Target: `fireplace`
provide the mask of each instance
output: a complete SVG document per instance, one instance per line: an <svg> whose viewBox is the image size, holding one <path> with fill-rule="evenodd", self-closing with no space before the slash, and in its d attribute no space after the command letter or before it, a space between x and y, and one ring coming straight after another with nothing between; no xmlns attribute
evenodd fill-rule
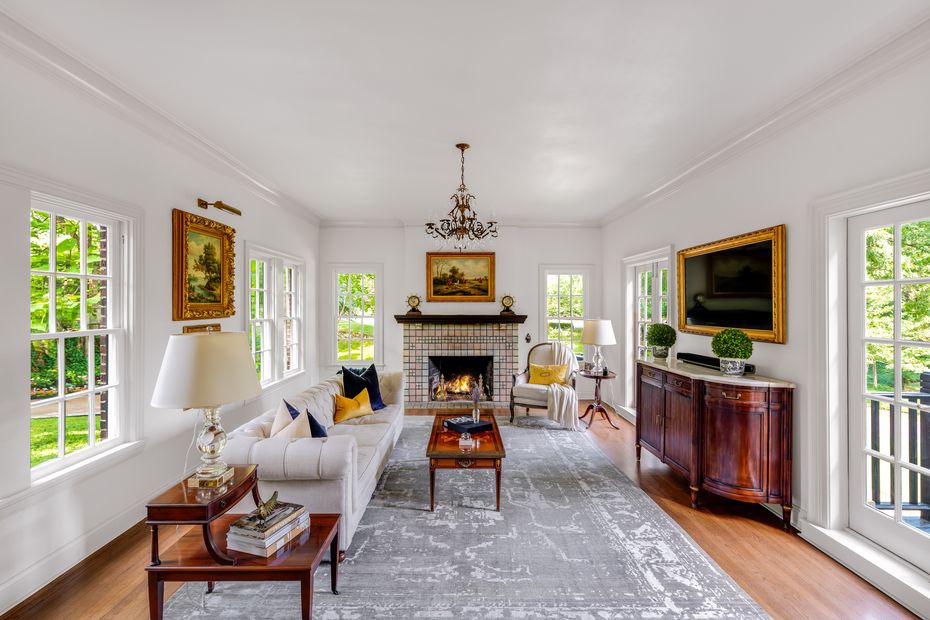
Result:
<svg viewBox="0 0 930 620"><path fill-rule="evenodd" d="M466 355L464 356L428 356L428 384L430 401L443 401L472 400L473 389L480 388L479 400L493 401L494 370L493 355Z"/></svg>

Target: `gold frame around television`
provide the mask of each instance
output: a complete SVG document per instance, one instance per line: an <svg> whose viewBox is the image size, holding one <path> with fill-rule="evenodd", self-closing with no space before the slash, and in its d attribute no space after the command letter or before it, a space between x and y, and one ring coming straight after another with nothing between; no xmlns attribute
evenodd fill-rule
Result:
<svg viewBox="0 0 930 620"><path fill-rule="evenodd" d="M735 248L766 241L772 240L772 330L743 329L752 340L783 344L786 340L786 228L783 224L681 250L677 254L677 289L678 328L680 332L708 335L713 335L727 328L718 326L690 325L686 324L685 283L685 260L692 257Z"/></svg>

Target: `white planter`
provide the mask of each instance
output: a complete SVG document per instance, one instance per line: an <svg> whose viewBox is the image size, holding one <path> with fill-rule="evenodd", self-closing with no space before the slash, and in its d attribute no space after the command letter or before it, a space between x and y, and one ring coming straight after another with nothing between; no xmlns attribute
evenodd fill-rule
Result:
<svg viewBox="0 0 930 620"><path fill-rule="evenodd" d="M739 376L744 374L746 359L728 358L719 358L720 368L721 372L726 375L730 375Z"/></svg>
<svg viewBox="0 0 930 620"><path fill-rule="evenodd" d="M655 359L664 359L668 357L669 351L669 347L664 347L655 346L653 349L653 354Z"/></svg>

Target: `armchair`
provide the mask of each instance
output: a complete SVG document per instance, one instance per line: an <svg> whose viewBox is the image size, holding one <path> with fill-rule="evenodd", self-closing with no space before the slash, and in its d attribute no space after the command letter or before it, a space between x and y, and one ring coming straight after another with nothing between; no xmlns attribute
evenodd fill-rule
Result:
<svg viewBox="0 0 930 620"><path fill-rule="evenodd" d="M556 364L554 350L552 343L541 343L532 347L528 353L526 366L523 372L517 375L513 375L513 380L509 406L511 415L510 422L514 421L516 406L525 407L527 416L530 409L548 409L548 387L544 385L529 384L529 364L545 365ZM577 372L577 364L569 367L566 374L565 382L575 389L575 376Z"/></svg>

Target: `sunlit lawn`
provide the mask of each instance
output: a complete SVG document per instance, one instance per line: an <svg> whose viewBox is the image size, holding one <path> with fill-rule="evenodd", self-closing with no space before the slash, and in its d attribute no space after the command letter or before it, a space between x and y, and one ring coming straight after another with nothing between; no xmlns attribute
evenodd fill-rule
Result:
<svg viewBox="0 0 930 620"><path fill-rule="evenodd" d="M31 467L58 456L58 417L33 417L31 421ZM82 415L78 416L66 416L65 451L69 453L87 446L88 442L87 425L87 416ZM101 417L96 415L96 439L100 441L100 421Z"/></svg>
<svg viewBox="0 0 930 620"><path fill-rule="evenodd" d="M337 360L374 360L374 325L364 325L356 321L344 321L348 329L341 325L337 335ZM359 333L364 340L358 341Z"/></svg>

